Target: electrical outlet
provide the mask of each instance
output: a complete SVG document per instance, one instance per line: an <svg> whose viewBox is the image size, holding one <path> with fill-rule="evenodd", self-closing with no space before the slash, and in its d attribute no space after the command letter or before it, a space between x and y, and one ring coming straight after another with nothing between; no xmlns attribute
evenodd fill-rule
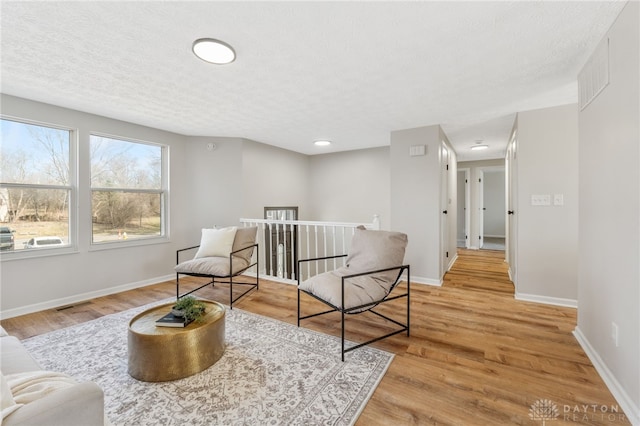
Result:
<svg viewBox="0 0 640 426"><path fill-rule="evenodd" d="M618 347L619 345L619 332L618 325L614 322L612 322L611 325L611 337L615 345L615 347Z"/></svg>

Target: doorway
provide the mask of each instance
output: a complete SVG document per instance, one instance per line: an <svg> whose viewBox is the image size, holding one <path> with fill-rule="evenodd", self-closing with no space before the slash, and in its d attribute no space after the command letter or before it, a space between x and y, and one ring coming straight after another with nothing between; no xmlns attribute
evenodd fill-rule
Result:
<svg viewBox="0 0 640 426"><path fill-rule="evenodd" d="M507 236L506 241L506 254L505 259L509 266L509 275L514 285L517 285L516 265L517 245L517 213L516 208L518 200L517 187L517 131L514 131L507 148L506 161L506 165L507 187L506 191L507 199L507 221L506 232Z"/></svg>
<svg viewBox="0 0 640 426"><path fill-rule="evenodd" d="M479 237L479 248L489 250L499 250L504 251L506 242L506 187L505 166L482 168L479 171L480 175L479 182Z"/></svg>
<svg viewBox="0 0 640 426"><path fill-rule="evenodd" d="M470 169L466 168L462 169L458 169L457 176L457 223L456 246L459 248L469 248L470 246L469 236L470 232L470 193L469 189L470 173Z"/></svg>

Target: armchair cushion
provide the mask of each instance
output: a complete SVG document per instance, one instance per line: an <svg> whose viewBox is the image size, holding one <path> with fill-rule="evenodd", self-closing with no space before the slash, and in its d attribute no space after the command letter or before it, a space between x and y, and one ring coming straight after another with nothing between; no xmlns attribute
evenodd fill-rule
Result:
<svg viewBox="0 0 640 426"><path fill-rule="evenodd" d="M320 298L341 309L348 309L383 299L387 293L387 289L373 276L361 276L345 279L345 303L342 307L342 286L341 281L342 277L354 273L347 267L342 267L335 270L326 272L315 276L301 283L299 288Z"/></svg>
<svg viewBox="0 0 640 426"><path fill-rule="evenodd" d="M256 226L252 227L239 227L236 232L235 237L233 244L232 251L236 251L249 246L253 245L256 241L257 231L257 227ZM234 255L243 259L247 262L247 266L251 262L251 258L253 254L253 247L251 250L245 250L241 251Z"/></svg>
<svg viewBox="0 0 640 426"><path fill-rule="evenodd" d="M241 271L249 266L249 261L239 257L234 256L232 259L232 270L230 270L229 256L225 257L212 257L196 258L180 263L174 268L177 273L186 274L196 274L220 277L227 277Z"/></svg>
<svg viewBox="0 0 640 426"><path fill-rule="evenodd" d="M366 275L345 279L344 307L342 299L342 277L349 275L402 266L406 247L408 239L406 234L397 232L366 230L363 226L355 229L346 263L346 266L314 276L301 283L299 288L320 298L339 308L348 309L365 304L382 300L390 292L400 273L400 269L395 269L370 275Z"/></svg>
<svg viewBox="0 0 640 426"><path fill-rule="evenodd" d="M362 226L355 229L346 263L352 274L362 272L378 270L402 265L406 248L408 241L407 235L403 233L397 232L373 230L367 230ZM377 275L382 281L390 281L389 286L391 286L397 276L397 271L391 271Z"/></svg>
<svg viewBox="0 0 640 426"><path fill-rule="evenodd" d="M202 231L200 246L194 258L215 257L228 257L232 249L237 229L236 227L226 227L228 228L216 229L209 229L203 228Z"/></svg>

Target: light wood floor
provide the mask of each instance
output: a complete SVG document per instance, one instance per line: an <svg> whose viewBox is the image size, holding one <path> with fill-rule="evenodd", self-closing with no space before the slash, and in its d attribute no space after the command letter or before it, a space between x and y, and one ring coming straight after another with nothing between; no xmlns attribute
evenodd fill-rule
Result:
<svg viewBox="0 0 640 426"><path fill-rule="evenodd" d="M515 301L513 285L508 278L502 252L459 250L459 256L442 287L412 284L411 337L398 335L375 344L378 348L395 353L395 359L358 420L357 425L459 424L464 425L542 425L542 419L531 419L530 406L540 400L549 400L557 406L559 417L552 425L596 425L629 424L622 412L602 414L600 407L617 408L617 404L572 334L576 324L576 309ZM171 281L88 301L62 311L50 310L1 321L2 326L19 338L26 338L173 296L176 285ZM235 305L239 308L294 324L296 320L296 287L262 280L259 291L250 293ZM354 341L385 329L380 320L368 313L349 318L347 338ZM339 315L333 314L304 321L302 326L339 336ZM223 286L200 290L199 296L228 303L228 290ZM303 312L311 312L322 307L317 302L304 299ZM402 316L402 301L399 306L387 308L387 313ZM196 279L187 279L188 285L195 285Z"/></svg>

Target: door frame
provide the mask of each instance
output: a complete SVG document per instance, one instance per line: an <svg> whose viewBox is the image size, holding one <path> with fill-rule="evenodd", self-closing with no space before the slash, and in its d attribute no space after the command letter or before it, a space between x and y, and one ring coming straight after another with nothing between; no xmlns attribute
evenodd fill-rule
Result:
<svg viewBox="0 0 640 426"><path fill-rule="evenodd" d="M465 182L464 187L464 201L463 210L464 214L465 248L469 249L471 245L470 243L471 211L470 177L471 173L471 168L457 168L458 175L462 171L464 174L464 178ZM456 230L456 244L457 242L457 228ZM458 205L458 211L461 206ZM457 197L458 201L461 198Z"/></svg>
<svg viewBox="0 0 640 426"><path fill-rule="evenodd" d="M517 206L518 201L517 186L517 128L512 134L508 144L505 159L506 198L506 219L505 260L508 266L509 277L517 289L517 213L518 215ZM509 215L509 211L514 212Z"/></svg>
<svg viewBox="0 0 640 426"><path fill-rule="evenodd" d="M484 242L484 190L485 172L497 172L501 171L505 172L506 177L506 164L501 166L487 166L478 168L478 174L479 178L478 185L478 219L479 241L478 249L482 249ZM505 181L505 195L507 189ZM507 221L505 217L505 227L507 223ZM505 235L505 242L506 240L506 233ZM506 212L504 212L505 216Z"/></svg>
<svg viewBox="0 0 640 426"><path fill-rule="evenodd" d="M448 211L450 207L448 202L449 196L449 166L451 154L450 149L443 139L440 145L439 153L440 167L440 255L440 277L442 278L448 269L450 259L447 255L450 250L449 245L449 227L449 216Z"/></svg>

